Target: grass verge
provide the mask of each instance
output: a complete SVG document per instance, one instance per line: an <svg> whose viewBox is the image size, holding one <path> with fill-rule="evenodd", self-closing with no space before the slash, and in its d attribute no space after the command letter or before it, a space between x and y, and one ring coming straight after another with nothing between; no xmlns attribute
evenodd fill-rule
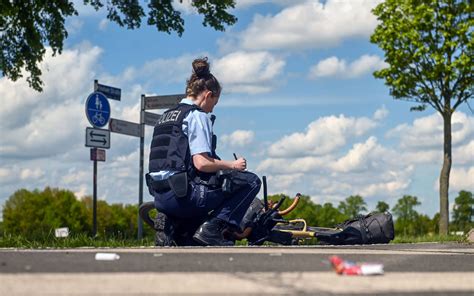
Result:
<svg viewBox="0 0 474 296"><path fill-rule="evenodd" d="M17 235L5 234L0 237L0 248L16 248L33 249L56 248L100 247L108 247L112 248L129 247L150 247L154 246L154 239L151 237L145 237L141 240L129 238L115 237L114 236L108 237L103 236L91 237L86 234L81 234L71 235L66 238L58 238L51 234L47 234L41 237L34 239L27 238ZM435 242L444 243L448 242L467 243L467 237L455 235L444 236L434 235L425 235L421 236L398 236L390 243L412 243ZM318 245L317 239L309 239L300 241L300 245ZM248 241L245 240L236 242L236 246L246 246ZM274 245L271 242L264 245Z"/></svg>
<svg viewBox="0 0 474 296"><path fill-rule="evenodd" d="M466 236L454 235L443 236L437 235L423 235L421 236L396 236L394 240L390 243L414 243L433 242L437 242L441 243L450 242L467 243L467 238Z"/></svg>
<svg viewBox="0 0 474 296"><path fill-rule="evenodd" d="M19 248L32 249L55 248L67 248L90 247L110 247L114 248L121 247L131 247L154 246L154 242L153 238L146 237L141 240L116 237L103 237L99 236L95 237L91 237L85 234L72 235L66 238L58 238L53 235L46 235L42 237L34 239L30 239L17 235L6 234L0 237L0 248Z"/></svg>

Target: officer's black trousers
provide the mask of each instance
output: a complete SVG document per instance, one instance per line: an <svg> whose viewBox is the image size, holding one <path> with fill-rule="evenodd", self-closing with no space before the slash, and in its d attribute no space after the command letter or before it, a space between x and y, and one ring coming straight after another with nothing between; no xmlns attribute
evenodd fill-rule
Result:
<svg viewBox="0 0 474 296"><path fill-rule="evenodd" d="M238 227L244 215L260 189L261 182L257 175L249 172L242 172L240 176L248 182L230 195L223 193L221 188L214 189L206 185L191 183L189 188L187 197L181 198L177 198L172 190L160 193L154 193L155 201L155 206L157 210L175 218L203 218L210 214L231 224Z"/></svg>

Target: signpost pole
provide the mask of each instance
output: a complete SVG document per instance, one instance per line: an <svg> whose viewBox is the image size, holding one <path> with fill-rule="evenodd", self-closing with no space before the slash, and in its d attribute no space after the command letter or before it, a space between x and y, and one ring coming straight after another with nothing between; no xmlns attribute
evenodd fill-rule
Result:
<svg viewBox="0 0 474 296"><path fill-rule="evenodd" d="M119 88L99 84L98 80L94 80L93 92L88 97L85 106L86 116L92 127L86 127L85 147L92 147L91 152L91 159L93 162L93 202L92 206L93 210L93 225L92 233L94 237L97 235L97 161L105 161L105 150L97 149L97 147L106 149L110 148L110 130L100 129L109 122L111 109L107 97L116 100L120 101L121 91Z"/></svg>
<svg viewBox="0 0 474 296"><path fill-rule="evenodd" d="M93 161L93 236L94 238L97 234L97 162L96 157Z"/></svg>
<svg viewBox="0 0 474 296"><path fill-rule="evenodd" d="M143 187L144 165L144 126L145 100L145 96L143 93L141 96L141 101L140 124L140 154L139 159L140 157L139 170L139 195L138 204L139 208L143 201ZM138 217L138 239L141 240L142 238L143 227L143 223L139 214Z"/></svg>

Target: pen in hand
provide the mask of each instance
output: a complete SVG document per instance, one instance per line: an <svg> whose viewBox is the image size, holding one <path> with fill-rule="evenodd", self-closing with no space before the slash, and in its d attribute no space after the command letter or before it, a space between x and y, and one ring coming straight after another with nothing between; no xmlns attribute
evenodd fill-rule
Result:
<svg viewBox="0 0 474 296"><path fill-rule="evenodd" d="M236 154L234 152L233 155L236 161L238 159Z"/></svg>

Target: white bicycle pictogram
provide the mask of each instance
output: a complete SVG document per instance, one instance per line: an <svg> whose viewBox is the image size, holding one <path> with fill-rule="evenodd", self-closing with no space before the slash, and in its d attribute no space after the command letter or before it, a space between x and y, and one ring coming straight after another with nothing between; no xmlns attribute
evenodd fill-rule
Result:
<svg viewBox="0 0 474 296"><path fill-rule="evenodd" d="M92 118L93 123L95 124L99 123L100 125L104 125L105 123L105 118L103 117L101 112L96 112L94 116Z"/></svg>

